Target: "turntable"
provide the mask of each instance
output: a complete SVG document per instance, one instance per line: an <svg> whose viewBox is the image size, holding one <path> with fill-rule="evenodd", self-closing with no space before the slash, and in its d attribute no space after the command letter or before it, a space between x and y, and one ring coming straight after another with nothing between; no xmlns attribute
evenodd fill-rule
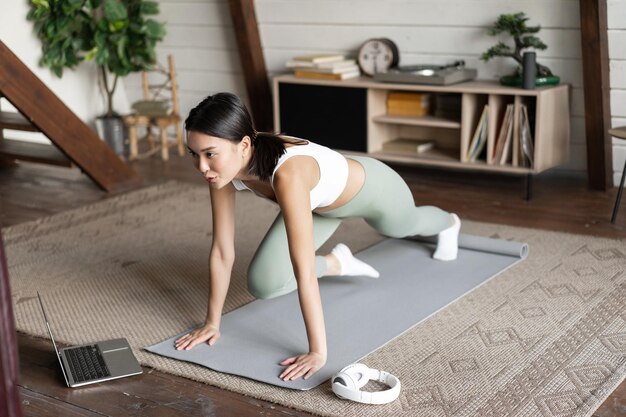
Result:
<svg viewBox="0 0 626 417"><path fill-rule="evenodd" d="M441 85L447 85L475 79L477 75L477 69L465 68L465 62L461 60L448 65L417 65L391 68L386 71L373 74L374 80L382 82Z"/></svg>

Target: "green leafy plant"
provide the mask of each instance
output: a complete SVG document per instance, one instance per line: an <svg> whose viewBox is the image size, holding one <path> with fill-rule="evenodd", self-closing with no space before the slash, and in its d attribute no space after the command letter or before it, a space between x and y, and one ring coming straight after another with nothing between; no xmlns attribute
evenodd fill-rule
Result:
<svg viewBox="0 0 626 417"><path fill-rule="evenodd" d="M543 50L547 49L547 45L535 35L542 28L539 26L527 26L526 22L530 19L522 12L512 14L504 14L500 15L492 27L488 29L489 35L496 36L502 33L507 33L513 37L514 43L514 48L512 48L504 42L499 42L482 54L481 59L486 62L495 57L511 57L521 66L523 62L523 51L528 48ZM537 77L548 77L553 75L549 68L541 64L537 63Z"/></svg>
<svg viewBox="0 0 626 417"><path fill-rule="evenodd" d="M156 45L165 35L164 24L149 17L159 13L158 2L142 0L31 0L31 8L26 18L33 21L36 33L42 43L42 52L41 65L49 67L58 77L62 77L64 68L74 68L85 60L94 60L102 76L107 102L107 117L115 116L112 100L119 78L134 72L150 69L156 62Z"/></svg>

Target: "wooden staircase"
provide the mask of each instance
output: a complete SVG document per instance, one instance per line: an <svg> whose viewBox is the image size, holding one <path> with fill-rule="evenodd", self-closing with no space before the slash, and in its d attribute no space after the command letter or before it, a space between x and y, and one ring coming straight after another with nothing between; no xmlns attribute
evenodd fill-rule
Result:
<svg viewBox="0 0 626 417"><path fill-rule="evenodd" d="M39 132L39 129L20 114L14 112L0 111L0 154L4 159L13 160L18 160L55 165L59 166L72 167L72 162L67 157L54 146L44 144L34 143L16 140L6 139L3 134L3 129L34 132Z"/></svg>
<svg viewBox="0 0 626 417"><path fill-rule="evenodd" d="M100 187L106 191L111 192L135 187L141 184L141 179L131 167L125 164L95 132L81 120L38 78L28 68L4 43L0 40L0 94L10 102L20 113L0 111L0 158L7 160L18 160L51 164L61 166L69 166L76 165ZM6 139L2 136L3 129L37 132L42 132L55 146Z"/></svg>

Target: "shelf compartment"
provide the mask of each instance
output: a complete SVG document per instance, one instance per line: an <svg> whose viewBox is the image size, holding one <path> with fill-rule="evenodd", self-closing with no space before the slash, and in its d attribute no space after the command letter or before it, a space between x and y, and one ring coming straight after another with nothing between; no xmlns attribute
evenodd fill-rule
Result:
<svg viewBox="0 0 626 417"><path fill-rule="evenodd" d="M424 126L457 129L461 129L461 123L457 121L431 116L412 117L410 116L395 116L381 115L373 118L373 121L379 123L396 124L400 124L418 126Z"/></svg>

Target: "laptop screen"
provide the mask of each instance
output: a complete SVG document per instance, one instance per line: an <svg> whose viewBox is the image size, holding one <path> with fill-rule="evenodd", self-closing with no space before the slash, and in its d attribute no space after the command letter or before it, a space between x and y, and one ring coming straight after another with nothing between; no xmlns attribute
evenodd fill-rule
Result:
<svg viewBox="0 0 626 417"><path fill-rule="evenodd" d="M42 299L38 291L36 296L38 297L40 306L43 314L47 329L49 334L57 356L64 378L66 382L67 386L69 386L69 384L61 358L61 357L54 339L53 335L43 304Z"/></svg>

